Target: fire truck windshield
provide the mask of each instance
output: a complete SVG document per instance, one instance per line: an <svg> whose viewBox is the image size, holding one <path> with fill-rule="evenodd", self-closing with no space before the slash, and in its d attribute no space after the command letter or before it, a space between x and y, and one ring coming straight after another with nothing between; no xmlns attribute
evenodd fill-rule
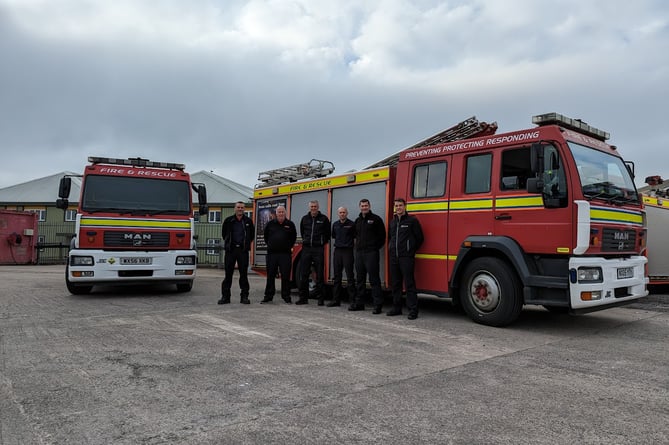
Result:
<svg viewBox="0 0 669 445"><path fill-rule="evenodd" d="M638 195L631 175L621 158L573 142L569 142L579 174L584 197L589 200L598 199L614 204L639 203Z"/></svg>
<svg viewBox="0 0 669 445"><path fill-rule="evenodd" d="M184 181L116 176L87 175L83 187L83 191L81 207L82 211L93 213L100 212L126 213L132 215L153 214L189 215L191 210L191 190L188 182Z"/></svg>

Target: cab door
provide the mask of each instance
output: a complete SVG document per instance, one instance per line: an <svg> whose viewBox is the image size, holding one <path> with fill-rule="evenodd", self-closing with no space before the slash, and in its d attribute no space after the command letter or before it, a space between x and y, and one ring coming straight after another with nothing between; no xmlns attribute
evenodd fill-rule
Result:
<svg viewBox="0 0 669 445"><path fill-rule="evenodd" d="M425 241L416 254L415 277L418 291L445 296L448 292L449 265L447 244L449 225L448 215L447 184L450 160L450 156L399 163L396 184L396 197L406 197L408 213L418 218L423 232Z"/></svg>
<svg viewBox="0 0 669 445"><path fill-rule="evenodd" d="M494 234L514 239L525 252L533 254L564 254L570 252L572 228L571 210L569 206L566 168L557 146L549 143L545 143L540 146L517 146L502 150L497 168L500 177L497 182L494 212L495 216ZM534 178L538 175L543 188L532 193L528 192L528 179ZM539 165L535 166L533 171L531 164L532 150L541 155L537 157Z"/></svg>

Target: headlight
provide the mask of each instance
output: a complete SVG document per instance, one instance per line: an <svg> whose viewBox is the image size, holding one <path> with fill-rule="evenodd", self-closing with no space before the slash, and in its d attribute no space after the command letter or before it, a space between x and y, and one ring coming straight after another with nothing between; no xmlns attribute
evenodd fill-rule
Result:
<svg viewBox="0 0 669 445"><path fill-rule="evenodd" d="M176 265L195 265L195 256L178 256L176 259Z"/></svg>
<svg viewBox="0 0 669 445"><path fill-rule="evenodd" d="M70 265L75 266L91 266L95 263L93 257L89 256L72 256L70 259Z"/></svg>
<svg viewBox="0 0 669 445"><path fill-rule="evenodd" d="M593 283L602 282L602 269L599 267L580 267L577 272L578 282Z"/></svg>

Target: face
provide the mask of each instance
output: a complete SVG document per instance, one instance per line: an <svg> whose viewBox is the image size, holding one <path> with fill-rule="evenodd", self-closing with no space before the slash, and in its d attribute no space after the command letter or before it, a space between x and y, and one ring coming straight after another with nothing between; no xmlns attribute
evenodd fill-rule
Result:
<svg viewBox="0 0 669 445"><path fill-rule="evenodd" d="M405 205L404 203L399 201L395 201L394 204L394 208L395 214L399 215L403 215L405 212Z"/></svg>
<svg viewBox="0 0 669 445"><path fill-rule="evenodd" d="M309 203L309 207L310 213L312 216L316 216L318 213L319 209L319 205L316 201L316 203Z"/></svg>
<svg viewBox="0 0 669 445"><path fill-rule="evenodd" d="M370 210L371 206L369 202L360 202L359 206L360 210L363 215L368 213Z"/></svg>
<svg viewBox="0 0 669 445"><path fill-rule="evenodd" d="M234 210L236 215L239 217L240 217L244 214L245 208L244 204L238 203L237 203Z"/></svg>
<svg viewBox="0 0 669 445"><path fill-rule="evenodd" d="M340 207L338 210L338 214L339 218L341 221L345 221L347 219L348 213L347 209L343 207Z"/></svg>
<svg viewBox="0 0 669 445"><path fill-rule="evenodd" d="M286 212L285 208L281 207L278 207L276 210L276 217L279 222L283 222L285 220L286 216Z"/></svg>

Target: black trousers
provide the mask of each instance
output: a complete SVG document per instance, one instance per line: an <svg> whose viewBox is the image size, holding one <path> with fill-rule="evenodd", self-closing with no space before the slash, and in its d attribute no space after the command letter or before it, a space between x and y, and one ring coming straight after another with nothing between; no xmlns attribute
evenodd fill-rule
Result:
<svg viewBox="0 0 669 445"><path fill-rule="evenodd" d="M224 260L225 276L221 286L222 297L226 298L230 298L231 294L231 288L235 265L237 265L239 272L239 285L241 292L241 298L248 298L250 286L248 280L249 252L242 247L234 247L229 250L226 250Z"/></svg>
<svg viewBox="0 0 669 445"><path fill-rule="evenodd" d="M393 300L393 305L395 309L401 310L402 306L402 297L403 285L406 292L407 307L411 313L418 313L418 303L416 287L414 275L415 257L399 257L391 255L389 267Z"/></svg>
<svg viewBox="0 0 669 445"><path fill-rule="evenodd" d="M355 295L354 259L353 248L343 247L336 247L333 254L333 270L334 274L333 283L333 300L339 302L341 301L341 297L343 273L346 272L347 288L350 303L354 303Z"/></svg>
<svg viewBox="0 0 669 445"><path fill-rule="evenodd" d="M291 288L290 284L291 264L291 253L268 253L267 258L267 280L264 295L265 298L272 299L276 292L275 282L277 271L280 272L281 278L281 294L282 298L286 299L290 298L290 294Z"/></svg>
<svg viewBox="0 0 669 445"><path fill-rule="evenodd" d="M321 300L324 298L323 288L324 282L324 247L322 246L313 247L303 246L301 251L300 268L300 280L299 293L300 299L308 299L309 295L309 278L311 274L311 266L313 266L316 272L316 292Z"/></svg>
<svg viewBox="0 0 669 445"><path fill-rule="evenodd" d="M372 251L363 251L357 250L355 253L355 263L357 290L356 295L356 304L364 305L364 299L366 287L367 276L369 276L369 281L371 286L373 303L374 307L382 306L383 300L380 277L380 255L378 250Z"/></svg>

